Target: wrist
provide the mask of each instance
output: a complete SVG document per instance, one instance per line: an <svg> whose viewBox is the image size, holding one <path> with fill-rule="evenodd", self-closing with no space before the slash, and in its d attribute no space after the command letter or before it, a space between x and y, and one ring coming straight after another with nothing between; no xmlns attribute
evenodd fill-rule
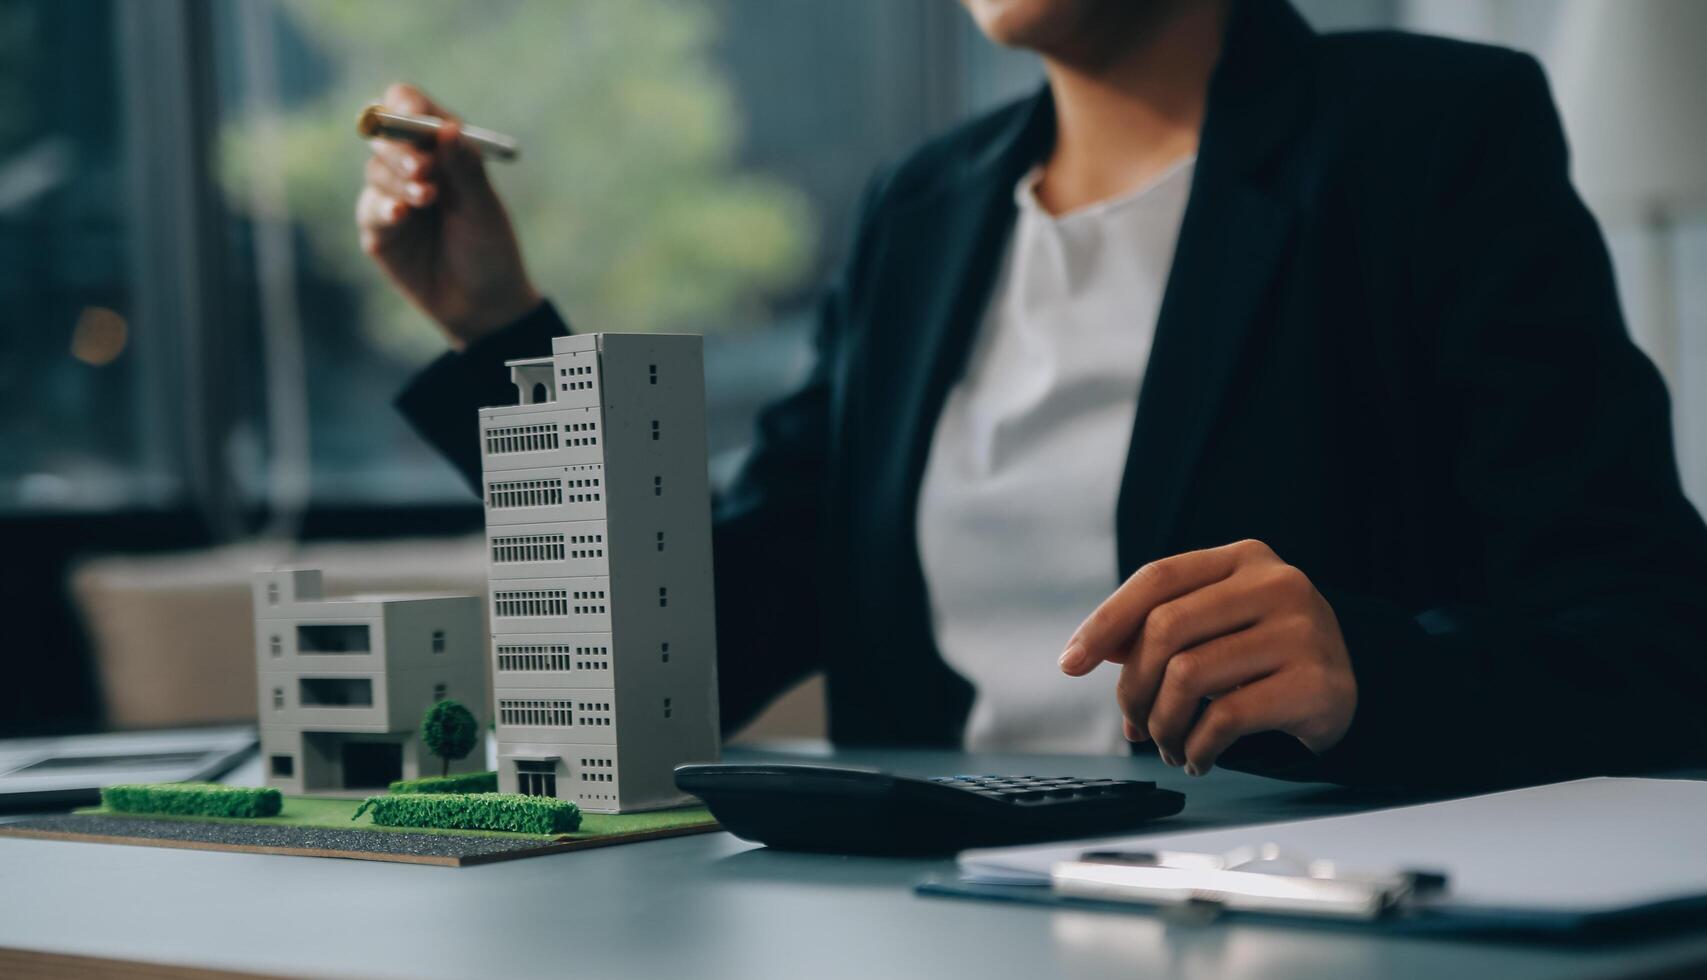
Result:
<svg viewBox="0 0 1707 980"><path fill-rule="evenodd" d="M487 298L472 300L465 312L439 317L439 323L452 348L459 351L521 319L539 307L544 299L529 281L524 280L516 286L494 294Z"/></svg>

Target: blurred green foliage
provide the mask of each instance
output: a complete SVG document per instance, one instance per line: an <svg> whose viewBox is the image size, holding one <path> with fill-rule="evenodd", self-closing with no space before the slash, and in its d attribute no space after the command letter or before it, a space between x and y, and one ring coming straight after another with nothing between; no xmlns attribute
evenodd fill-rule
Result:
<svg viewBox="0 0 1707 980"><path fill-rule="evenodd" d="M805 196L781 181L741 170L735 158L743 125L730 83L713 57L719 7L695 0L413 0L406 4L352 3L341 0L283 0L280 11L336 72L313 101L286 110L275 161L283 170L291 218L303 227L318 271L347 281L361 296L363 325L377 345L403 354L438 346L438 339L359 250L352 215L367 149L352 129L357 112L394 80L410 80L472 123L516 135L524 147L520 163L491 167L517 227L533 279L578 324L602 330L701 332L764 319L766 298L792 287L808 266L817 235ZM235 208L247 207L246 180L254 161L253 121L228 110L229 125L221 134L222 178Z"/></svg>

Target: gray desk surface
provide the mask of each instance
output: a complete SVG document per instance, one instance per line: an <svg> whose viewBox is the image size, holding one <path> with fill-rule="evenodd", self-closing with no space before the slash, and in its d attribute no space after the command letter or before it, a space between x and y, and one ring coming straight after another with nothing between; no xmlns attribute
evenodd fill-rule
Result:
<svg viewBox="0 0 1707 980"><path fill-rule="evenodd" d="M680 978L741 977L1270 977L1499 978L1685 975L1707 967L1707 930L1652 942L1589 948L1420 938L1240 924L1172 926L1150 916L1064 911L915 897L909 886L927 872L949 870L952 862L844 858L773 853L722 834L711 834L461 869L14 839L0 840L0 947L274 974L408 977L547 976ZM1104 758L965 756L952 753L844 752L836 760L919 773L978 771L1150 778L1188 793L1188 807L1172 826L1245 822L1334 813L1376 804L1329 787L1286 784L1223 771L1192 781L1151 761Z"/></svg>

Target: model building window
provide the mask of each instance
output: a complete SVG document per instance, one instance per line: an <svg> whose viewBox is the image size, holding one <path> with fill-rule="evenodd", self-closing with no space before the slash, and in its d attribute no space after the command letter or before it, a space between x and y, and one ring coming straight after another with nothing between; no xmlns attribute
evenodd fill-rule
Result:
<svg viewBox="0 0 1707 980"><path fill-rule="evenodd" d="M564 489L562 479L547 480L533 480L491 483L488 490L488 504L495 509L561 505L564 501Z"/></svg>
<svg viewBox="0 0 1707 980"><path fill-rule="evenodd" d="M661 496L662 490L662 480L661 476L655 476L654 481L654 490L655 496Z"/></svg>
<svg viewBox="0 0 1707 980"><path fill-rule="evenodd" d="M651 425L651 435L653 441L659 441L660 437L660 422L657 420L652 420Z"/></svg>
<svg viewBox="0 0 1707 980"><path fill-rule="evenodd" d="M526 795L555 797L557 792L555 766L554 761L516 760L519 793Z"/></svg>
<svg viewBox="0 0 1707 980"><path fill-rule="evenodd" d="M272 635L269 639L269 654L274 657L278 657L282 655L282 643L281 638L277 635Z"/></svg>
<svg viewBox="0 0 1707 980"><path fill-rule="evenodd" d="M649 383L656 386L658 377L658 371L656 363L649 365Z"/></svg>
<svg viewBox="0 0 1707 980"><path fill-rule="evenodd" d="M302 678L299 682L299 701L303 706L328 707L370 707L373 703L372 680L365 678Z"/></svg>
<svg viewBox="0 0 1707 980"><path fill-rule="evenodd" d="M569 727L574 724L574 714L573 703L565 700L523 700L500 699L498 703L500 723L507 725Z"/></svg>
<svg viewBox="0 0 1707 980"><path fill-rule="evenodd" d="M667 607L667 589L661 586L658 591L658 599L660 607Z"/></svg>
<svg viewBox="0 0 1707 980"><path fill-rule="evenodd" d="M496 537L492 539L492 562L497 563L511 563L561 560L566 556L565 535L560 534Z"/></svg>
<svg viewBox="0 0 1707 980"><path fill-rule="evenodd" d="M267 600L269 605L275 606L279 603L280 592L277 584L273 582L268 582L266 588Z"/></svg>
<svg viewBox="0 0 1707 980"><path fill-rule="evenodd" d="M501 427L488 430L485 437L487 453L493 455L554 450L560 447L560 437L554 424L536 424L532 425Z"/></svg>
<svg viewBox="0 0 1707 980"><path fill-rule="evenodd" d="M272 692L272 697L273 709L278 710L284 708L284 689L275 687Z"/></svg>
<svg viewBox="0 0 1707 980"><path fill-rule="evenodd" d="M661 645L661 659L663 663L668 663L670 660L670 646L668 642L663 642Z"/></svg>
<svg viewBox="0 0 1707 980"><path fill-rule="evenodd" d="M672 715L672 699L668 698L663 698L663 717L668 720Z"/></svg>
<svg viewBox="0 0 1707 980"><path fill-rule="evenodd" d="M321 624L317 625L298 625L297 630L297 648L299 653L310 654L329 654L366 653L371 650L369 628L366 624Z"/></svg>
<svg viewBox="0 0 1707 980"><path fill-rule="evenodd" d="M288 778L294 776L294 757L289 755L272 755L270 759L270 770L273 777Z"/></svg>
<svg viewBox="0 0 1707 980"><path fill-rule="evenodd" d="M447 693L447 685L443 683L436 683L433 688L432 701L436 702L445 700Z"/></svg>
<svg viewBox="0 0 1707 980"><path fill-rule="evenodd" d="M507 591L494 593L494 614L499 617L542 616L563 616L569 614L568 592L564 590L528 590L524 591Z"/></svg>
<svg viewBox="0 0 1707 980"><path fill-rule="evenodd" d="M497 650L499 671L538 671L571 669L570 647L566 645L498 645Z"/></svg>
<svg viewBox="0 0 1707 980"><path fill-rule="evenodd" d="M431 636L431 651L435 654L443 654L446 650L446 637L445 630L434 630Z"/></svg>

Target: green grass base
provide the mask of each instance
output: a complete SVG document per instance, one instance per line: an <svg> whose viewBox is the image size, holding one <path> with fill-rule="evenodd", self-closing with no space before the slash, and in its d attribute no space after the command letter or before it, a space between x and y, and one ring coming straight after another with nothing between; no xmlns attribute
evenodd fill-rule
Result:
<svg viewBox="0 0 1707 980"><path fill-rule="evenodd" d="M376 826L366 814L352 821L351 816L361 804L361 799L285 795L280 814L271 817L233 818L123 813L100 806L78 809L76 813L195 822L371 830L387 832L437 834L542 841L570 841L707 824L713 820L706 807L690 807L625 814L584 813L580 829L572 833L556 835L539 835L491 831Z"/></svg>

